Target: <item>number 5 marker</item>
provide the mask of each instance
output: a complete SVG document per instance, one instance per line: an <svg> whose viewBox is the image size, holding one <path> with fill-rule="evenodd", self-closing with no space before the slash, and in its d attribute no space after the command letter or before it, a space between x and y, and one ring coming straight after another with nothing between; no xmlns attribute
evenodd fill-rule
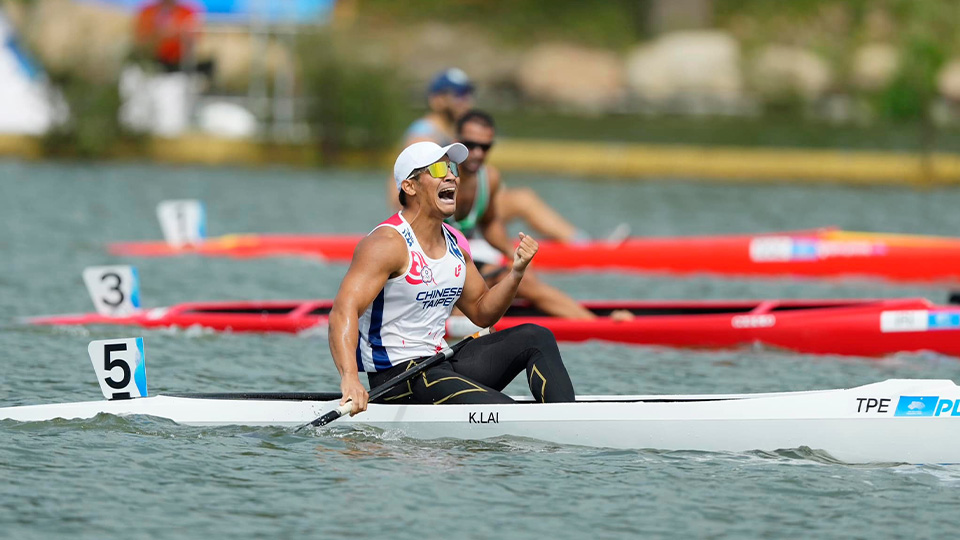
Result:
<svg viewBox="0 0 960 540"><path fill-rule="evenodd" d="M147 388L143 342L142 337L135 338L100 340L90 342L88 352L99 382L102 391L107 400L128 399L139 397L148 397Z"/></svg>

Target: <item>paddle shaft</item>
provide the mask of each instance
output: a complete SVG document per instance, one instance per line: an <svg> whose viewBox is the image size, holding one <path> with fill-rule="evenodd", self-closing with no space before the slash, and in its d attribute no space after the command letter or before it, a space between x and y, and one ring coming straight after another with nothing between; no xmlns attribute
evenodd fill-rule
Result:
<svg viewBox="0 0 960 540"><path fill-rule="evenodd" d="M452 346L442 350L435 355L421 362L413 367L394 377L369 392L369 401L373 402L381 397L398 385L411 379L425 370L437 364L450 358L475 336L469 336ZM349 401L309 423L310 426L319 427L326 425L351 412L353 407L352 402Z"/></svg>

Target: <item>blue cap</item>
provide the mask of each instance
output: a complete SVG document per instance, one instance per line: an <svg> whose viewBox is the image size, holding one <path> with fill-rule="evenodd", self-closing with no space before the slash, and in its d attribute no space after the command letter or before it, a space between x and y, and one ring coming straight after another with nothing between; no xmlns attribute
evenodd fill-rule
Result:
<svg viewBox="0 0 960 540"><path fill-rule="evenodd" d="M450 68L439 73L433 78L428 88L428 94L430 95L447 92L451 92L459 96L470 94L474 91L474 87L465 72L457 68Z"/></svg>

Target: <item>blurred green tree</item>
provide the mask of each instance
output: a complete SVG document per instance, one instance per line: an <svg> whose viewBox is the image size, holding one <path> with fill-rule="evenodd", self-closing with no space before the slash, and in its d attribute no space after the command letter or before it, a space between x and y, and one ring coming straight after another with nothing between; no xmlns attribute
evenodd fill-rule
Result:
<svg viewBox="0 0 960 540"><path fill-rule="evenodd" d="M920 144L924 174L928 181L933 181L932 154L936 149L937 130L932 114L935 100L939 99L937 76L947 60L947 54L957 43L957 23L960 12L957 2L934 0L923 1L895 0L887 3L901 25L899 41L900 59L898 70L889 85L874 97L875 108L882 118L898 123L920 123Z"/></svg>
<svg viewBox="0 0 960 540"><path fill-rule="evenodd" d="M42 143L47 155L87 159L102 158L116 152L119 145L140 140L135 134L125 131L119 123L118 114L121 102L116 81L93 81L85 78L79 73L65 73L50 75L51 86L55 89L54 96L55 102L60 102L60 97L68 112L63 122L55 125L44 135Z"/></svg>
<svg viewBox="0 0 960 540"><path fill-rule="evenodd" d="M504 42L514 44L528 44L548 40L561 40L599 46L624 47L635 44L642 36L645 26L645 17L653 0L605 0L596 2L575 0L408 0L401 2L394 0L363 0L360 4L361 16L374 23L405 24L421 23L430 20L450 23L475 25L483 28Z"/></svg>
<svg viewBox="0 0 960 540"><path fill-rule="evenodd" d="M358 152L366 155L377 154L393 146L399 138L406 109L402 79L392 69L360 62L343 51L348 48L339 44L337 39L328 34L310 34L301 36L299 44L299 57L303 94L307 102L307 117L320 148L323 161L341 161Z"/></svg>

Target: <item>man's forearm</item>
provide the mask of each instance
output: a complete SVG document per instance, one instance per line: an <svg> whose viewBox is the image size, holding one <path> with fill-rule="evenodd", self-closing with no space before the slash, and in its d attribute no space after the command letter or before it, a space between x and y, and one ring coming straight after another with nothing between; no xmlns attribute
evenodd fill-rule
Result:
<svg viewBox="0 0 960 540"><path fill-rule="evenodd" d="M497 322L507 310L515 298L523 274L511 268L509 273L499 282L489 289L477 302L477 320L472 321L479 326L486 327Z"/></svg>
<svg viewBox="0 0 960 540"><path fill-rule="evenodd" d="M335 312L330 315L329 326L330 331L329 338L329 346L333 359L342 379L349 376L359 377L355 356L358 336L358 319L345 316Z"/></svg>

